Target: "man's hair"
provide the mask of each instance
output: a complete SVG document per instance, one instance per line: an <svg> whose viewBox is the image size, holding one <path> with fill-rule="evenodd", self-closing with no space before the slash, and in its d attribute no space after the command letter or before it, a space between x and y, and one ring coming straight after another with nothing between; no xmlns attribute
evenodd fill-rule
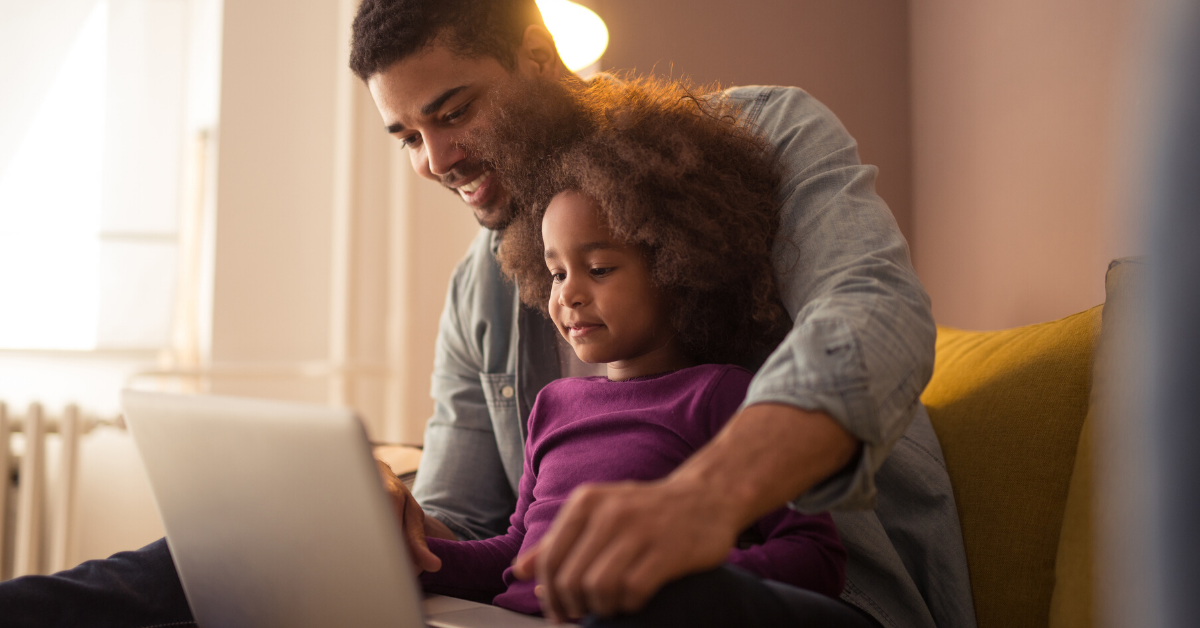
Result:
<svg viewBox="0 0 1200 628"><path fill-rule="evenodd" d="M778 294L771 257L779 222L778 190L782 175L772 148L754 129L739 122L736 109L721 96L702 96L685 84L648 78L622 80L599 78L586 84L569 77L561 82L529 80L498 90L493 123L467 138L466 148L490 165L520 210L503 233L498 255L503 271L517 282L522 302L546 312L553 282L545 264L541 225L549 200L561 191L574 190L596 201L615 239L638 248L646 256L653 283L670 297L673 324L688 355L697 362L730 363L757 366L791 326Z"/></svg>
<svg viewBox="0 0 1200 628"><path fill-rule="evenodd" d="M469 57L491 56L511 71L515 66L517 49L522 45L525 29L531 25L545 26L535 0L362 0L353 23L350 62L351 70L364 81L398 61L419 52L436 38L457 54Z"/></svg>

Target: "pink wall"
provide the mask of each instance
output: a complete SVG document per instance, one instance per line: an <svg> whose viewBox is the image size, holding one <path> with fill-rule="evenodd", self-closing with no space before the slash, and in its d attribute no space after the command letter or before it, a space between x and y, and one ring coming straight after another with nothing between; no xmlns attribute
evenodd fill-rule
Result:
<svg viewBox="0 0 1200 628"><path fill-rule="evenodd" d="M736 3L723 0L694 0L686 2L666 2L639 0L576 0L597 12L608 25L611 40L602 62L603 69L633 69L665 75L686 76L699 83L719 82L724 85L776 84L802 87L830 107L859 142L862 161L879 166L878 191L890 206L902 229L908 235L911 211L910 132L907 7L904 1L841 0L834 2L815 0L758 0L752 3Z"/></svg>
<svg viewBox="0 0 1200 628"><path fill-rule="evenodd" d="M938 323L981 329L1010 327L1062 317L1104 301L1103 274L1110 258L1134 253L1136 238L1125 226L1132 208L1123 203L1119 137L1130 97L1126 73L1140 16L1134 0L910 0L913 119L914 261L933 300Z"/></svg>

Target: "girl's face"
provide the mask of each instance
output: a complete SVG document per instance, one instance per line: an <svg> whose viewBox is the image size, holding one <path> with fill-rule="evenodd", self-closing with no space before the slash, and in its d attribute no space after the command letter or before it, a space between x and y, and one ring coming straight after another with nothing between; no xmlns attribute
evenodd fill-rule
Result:
<svg viewBox="0 0 1200 628"><path fill-rule="evenodd" d="M638 250L613 239L595 202L577 192L567 191L556 195L549 204L542 225L546 262L553 281L548 307L552 320L583 362L609 364L609 379L623 379L673 370L689 365L679 348L670 320L666 295L652 284L647 262Z"/></svg>

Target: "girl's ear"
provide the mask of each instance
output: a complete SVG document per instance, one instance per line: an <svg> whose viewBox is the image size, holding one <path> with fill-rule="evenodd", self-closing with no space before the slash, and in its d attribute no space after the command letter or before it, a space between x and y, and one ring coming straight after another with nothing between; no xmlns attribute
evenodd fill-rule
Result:
<svg viewBox="0 0 1200 628"><path fill-rule="evenodd" d="M531 25L526 28L522 44L517 51L517 67L528 76L558 80L566 69L562 63L552 36L545 27L537 25Z"/></svg>

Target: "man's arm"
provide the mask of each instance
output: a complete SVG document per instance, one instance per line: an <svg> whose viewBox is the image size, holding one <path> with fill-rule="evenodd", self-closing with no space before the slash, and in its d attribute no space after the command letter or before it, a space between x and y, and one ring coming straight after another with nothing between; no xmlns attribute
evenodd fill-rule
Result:
<svg viewBox="0 0 1200 628"><path fill-rule="evenodd" d="M385 488L389 494L418 571L439 571L441 560L429 550L426 537L450 540L486 538L501 532L514 501L500 458L480 376L486 369L483 349L469 327L473 308L478 308L481 295L476 290L482 265L484 273L491 263L490 232L481 229L464 259L456 267L448 289L439 325L431 390L436 408L426 427L423 450L415 484L411 493L383 462L379 462Z"/></svg>
<svg viewBox="0 0 1200 628"><path fill-rule="evenodd" d="M751 383L745 404L777 403L826 414L863 445L856 462L792 499L792 506L805 512L873 508L875 494L874 475L913 418L921 392L933 372L935 331L929 299L911 265L908 247L889 209L873 189L877 168L859 163L856 143L829 109L804 92L793 88L773 88L755 124L775 146L785 167L780 230L773 257L783 303L793 318L793 328L779 348L766 361Z"/></svg>
<svg viewBox="0 0 1200 628"><path fill-rule="evenodd" d="M492 307L490 290L505 290L511 300L511 287L494 278L480 276L495 271L490 245L492 233L482 229L466 258L456 269L449 288L439 327L431 392L435 402L435 410L426 427L423 453L412 492L427 516L442 523L460 539L486 538L503 532L517 501L502 463L480 374L499 367L487 364L486 346L491 334L502 334L507 340L512 330L504 321L494 324L483 324L473 313Z"/></svg>
<svg viewBox="0 0 1200 628"><path fill-rule="evenodd" d="M713 440L667 478L659 482L592 485L576 489L538 546L519 557L515 565L518 578L539 578L544 611L559 618L578 618L592 612L603 616L639 610L663 584L683 575L722 565L739 533L754 521L843 468L854 456L859 443L828 416L783 405L761 404L746 408Z"/></svg>
<svg viewBox="0 0 1200 628"><path fill-rule="evenodd" d="M464 260L455 268L440 319L431 389L436 408L426 427L423 453L412 493L380 462L381 471L418 571L439 571L442 562L427 548L426 537L454 540L488 538L502 531L515 502L502 464L480 374L487 371L485 349L480 345L487 340L487 325L478 325L473 312L490 305L488 288L480 289L480 275L493 270L490 232L481 230ZM507 326L499 324L501 333L508 334Z"/></svg>
<svg viewBox="0 0 1200 628"><path fill-rule="evenodd" d="M539 578L549 610L562 616L636 610L668 580L720 564L741 528L785 501L804 511L871 507L874 497L874 474L910 422L921 391L932 372L934 329L928 300L910 264L907 246L885 204L874 192L875 168L859 164L855 142L825 107L798 89L769 88L751 93L735 91L730 97L746 99L744 110L776 148L785 168L781 227L773 260L784 301L795 326L752 381L745 408L714 440L668 478L656 483L591 486L576 492L539 546L518 560L518 576Z"/></svg>

